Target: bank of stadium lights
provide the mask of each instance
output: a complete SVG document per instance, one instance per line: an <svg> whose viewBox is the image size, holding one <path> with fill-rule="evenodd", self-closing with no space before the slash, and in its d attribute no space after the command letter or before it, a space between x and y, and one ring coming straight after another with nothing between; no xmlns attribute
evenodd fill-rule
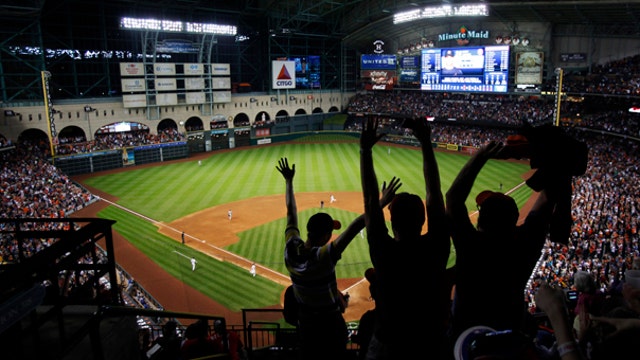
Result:
<svg viewBox="0 0 640 360"><path fill-rule="evenodd" d="M394 14L393 21L394 24L398 24L422 19L464 16L470 17L471 16L489 16L489 7L485 4L464 4L456 6L450 5L445 5L433 7L430 7L402 12Z"/></svg>
<svg viewBox="0 0 640 360"><path fill-rule="evenodd" d="M202 34L229 35L234 36L237 32L236 26L207 23L197 23L177 21L137 18L123 17L120 21L120 27L129 30L151 30L167 32L176 32Z"/></svg>

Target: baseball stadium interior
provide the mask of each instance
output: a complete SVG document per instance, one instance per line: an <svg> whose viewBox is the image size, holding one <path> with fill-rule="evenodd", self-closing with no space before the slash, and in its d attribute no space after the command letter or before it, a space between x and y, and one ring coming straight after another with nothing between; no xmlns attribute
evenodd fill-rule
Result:
<svg viewBox="0 0 640 360"><path fill-rule="evenodd" d="M33 174L23 162L40 153L35 168L54 165L45 175L55 179L192 157L197 154L284 142L323 132L339 133L358 139L361 119L373 113L391 119L417 114L428 119L441 137L437 142L449 151L472 152L490 131L504 137L524 124L561 126L583 138L615 175L598 176L592 165L576 190L599 192L610 176L627 180L618 192L633 199L611 205L619 212L580 210L573 211L574 225L569 253L613 253L606 274L598 273L603 289L614 285L640 254L637 231L640 82L640 1L559 1L249 0L227 1L183 0L1 0L0 5L0 152L3 160L0 248L0 341L3 359L159 359L162 348L153 345L168 322L177 322L177 334L183 337L189 324L205 319L211 331L218 322L241 336L245 359L298 359L295 328L282 326L282 309L242 309L242 323L230 323L222 314L166 310L119 262L113 247L113 220L70 216L74 211L102 200L86 193L61 196L69 200L37 205L39 211L29 211L30 189L11 190L12 177ZM389 141L404 145L418 144L403 131L389 124ZM602 221L607 223L591 240L576 233ZM553 277L552 262L545 256L536 272ZM446 73L446 57L456 55L457 74ZM355 360L360 349L357 342L346 345ZM237 359L227 352L202 358ZM466 143L460 133L481 134ZM568 294L575 295L571 282L563 284ZM551 249L569 256L561 244Z"/></svg>

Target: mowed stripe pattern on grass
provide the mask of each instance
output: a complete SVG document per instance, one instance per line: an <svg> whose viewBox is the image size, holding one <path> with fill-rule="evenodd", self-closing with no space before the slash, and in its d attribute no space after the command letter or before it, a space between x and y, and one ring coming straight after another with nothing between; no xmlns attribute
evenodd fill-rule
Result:
<svg viewBox="0 0 640 360"><path fill-rule="evenodd" d="M301 142L247 148L212 153L199 167L197 161L172 163L87 179L87 184L118 197L120 205L158 221L169 222L200 210L238 200L268 195L284 195L285 186L281 174L275 169L278 159L286 157L297 166L294 187L296 193L308 192L361 191L358 142L329 143ZM205 256L212 273L211 278L190 278L181 267L165 259L177 242L157 233L157 228L147 221L114 207L108 207L99 216L116 220L114 228L174 276L185 276L184 281L231 309L251 308L268 306L278 302L281 286L263 279L266 284L247 288L245 281L246 270ZM401 190L424 196L425 188L422 172L422 156L419 148L392 147L382 144L374 148L374 158L378 182L387 181L393 176L401 177L403 185ZM227 250L286 274L282 258L285 218L239 233L240 241L227 247ZM484 189L498 190L501 182L505 192L523 182L521 175L529 170L528 164L490 160L478 177L467 202L469 211L475 211L475 194ZM370 263L366 241L358 236L346 251L337 270L339 276L345 278L360 277ZM461 153L437 152L443 195L469 156ZM346 224L358 214L332 208L326 210ZM513 194L519 206L523 205L532 193L528 187L522 187ZM315 209L300 211L300 219L307 219Z"/></svg>
<svg viewBox="0 0 640 360"><path fill-rule="evenodd" d="M203 254L189 247L158 233L157 228L151 223L133 215L115 206L110 206L100 212L98 216L115 220L114 229L169 273L186 284L198 290L233 311L239 311L243 308L259 308L279 303L280 296L283 286L272 282L262 277L257 277L247 281L250 275L246 270L227 262L219 261ZM198 271L191 271L190 257L196 257Z"/></svg>

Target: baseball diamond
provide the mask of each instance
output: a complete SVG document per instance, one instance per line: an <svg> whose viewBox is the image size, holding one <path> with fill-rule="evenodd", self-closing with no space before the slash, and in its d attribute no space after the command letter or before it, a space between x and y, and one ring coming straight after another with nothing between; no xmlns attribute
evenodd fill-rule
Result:
<svg viewBox="0 0 640 360"><path fill-rule="evenodd" d="M174 241L176 246L181 243L182 230L186 235L186 246L210 257L216 261L230 263L243 269L248 277L241 282L250 282L249 272L252 262L256 262L258 277L267 278L283 291L290 280L282 264L276 264L278 260L264 261L264 255L242 255L242 249L238 254L229 249L240 242L243 232L285 218L284 196L280 194L255 196L214 205L167 221L143 220L153 222L159 233ZM225 316L229 323L241 323L241 313L237 307L246 307L241 304L237 305L235 310L204 294L197 286L183 282L180 276L170 274L119 232L116 225L114 233L116 244L116 261L128 272L166 309L191 312L207 312ZM352 295L345 316L346 321L357 321L363 313L374 305L369 296L368 284L360 274L370 265L365 239L360 239L359 248L345 252L346 265L337 268L340 289ZM105 216L103 212L108 207L114 208L120 199L92 185L95 179L119 173L161 167L168 169L175 163L195 164L194 169L201 171L198 161L205 165L210 161L234 153L252 150L227 150L206 154L196 154L189 158L163 163L137 166L133 169L119 169L93 174L80 175L74 178L104 200L79 211L73 216ZM362 193L357 191L341 191L337 188L322 192L314 191L302 191L297 195L299 211L319 211L319 200L325 198L326 211L342 210L354 217L363 211ZM506 188L517 188L529 166L521 161L512 161L517 172L522 174L511 181L505 180ZM260 158L269 150L279 155L293 144L285 144L253 149L253 157ZM419 152L413 146L388 145L398 147L392 155L399 156ZM285 227L278 225L268 236L277 243L282 243L280 230ZM305 151L312 153L331 144L315 144L311 147L305 146ZM281 296L279 301L263 306L280 308L283 302ZM227 210L233 208L235 216L231 222L227 220ZM272 257L282 258L282 251L270 250ZM200 260L197 273L207 271ZM332 194L341 201L330 203L329 198ZM349 256L358 251L365 259ZM224 277L231 285L239 279ZM443 171L443 184L451 180L446 178L447 171ZM190 265L185 257L183 267L190 270ZM530 202L523 201L522 214ZM437 156L447 155L447 152L438 151ZM465 155L453 154L464 161ZM303 160L297 168L305 168ZM188 208L190 204L182 203L181 207ZM357 172L353 172L348 176L357 177ZM342 271L349 267L357 270ZM409 172L416 167L407 166ZM407 175L407 184L411 184ZM345 273L354 274L345 277Z"/></svg>

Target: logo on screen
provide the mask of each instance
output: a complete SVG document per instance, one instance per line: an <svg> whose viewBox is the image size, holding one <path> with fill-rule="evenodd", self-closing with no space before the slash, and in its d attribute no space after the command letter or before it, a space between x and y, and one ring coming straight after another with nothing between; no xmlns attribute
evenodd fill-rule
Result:
<svg viewBox="0 0 640 360"><path fill-rule="evenodd" d="M285 66L283 65L278 75L277 79L282 80L291 80L291 77Z"/></svg>

